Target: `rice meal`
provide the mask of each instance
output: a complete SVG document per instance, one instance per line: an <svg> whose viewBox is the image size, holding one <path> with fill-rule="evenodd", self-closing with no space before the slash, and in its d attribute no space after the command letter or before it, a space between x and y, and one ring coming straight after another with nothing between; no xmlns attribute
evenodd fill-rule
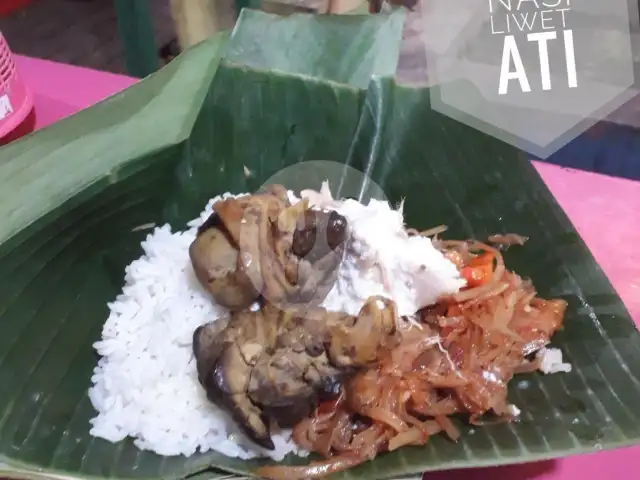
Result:
<svg viewBox="0 0 640 480"><path fill-rule="evenodd" d="M98 415L91 420L90 434L115 443L131 437L138 448L165 456L188 455L214 450L226 456L244 459L268 457L278 462L289 454L307 456L312 450L326 459L306 467L264 467L258 474L271 478L313 478L351 467L406 445L424 445L428 437L442 432L455 441L460 433L448 417L457 413L468 413L472 425L488 411L508 420L519 416L520 409L508 403L506 385L514 374L539 370L546 374L572 371L559 349L548 348L549 339L562 324L566 302L538 298L531 282L506 269L499 248L489 244L522 245L527 238L512 234L491 236L488 243L439 239L440 227L422 233L404 226L402 208L373 200L366 206L354 200L334 200L325 181L320 191L300 191L301 198L281 189L275 196L225 193L210 200L199 217L187 223L188 230L172 232L170 225L156 226L142 243L143 255L126 267L122 293L110 304L101 339L93 345L100 358L94 370L89 397ZM342 248L331 252L339 262L332 265L336 275L317 309L302 298L309 321L289 319L290 311L277 304L280 284L265 280L253 298L239 291L241 276L225 276L223 285L204 275L193 250L197 243L220 246L221 230L202 240L213 218L235 218L238 230L257 206L270 216L275 204L281 208L269 228L298 233L298 220L314 210L313 222L342 220ZM278 359L276 344L265 344L281 335L311 335L321 322L326 324L314 351L289 347L279 360L317 369L314 381L290 369L279 372L285 376L263 391L252 384L254 396L288 383L298 385L310 410L295 414L291 430L274 414L268 423L270 401L248 396L249 383L260 376L260 361L247 357L249 350ZM237 270L261 262L267 244L277 254L280 240L264 240L261 229L250 238L256 245L242 246L236 230ZM215 365L202 360L205 349L231 348L238 349L234 365L227 350L217 351ZM233 384L245 379L247 410L240 412ZM307 284L298 273L300 295L321 291L322 283ZM328 380L336 388L330 401L320 395ZM217 272L228 261L218 248ZM278 276L275 271L262 265L263 275ZM226 301L215 295L235 289ZM211 382L229 382L213 392ZM254 227L260 227L261 215L254 217ZM255 329L268 331L251 338ZM232 302L246 302L234 310ZM299 247L289 245L290 256Z"/></svg>
<svg viewBox="0 0 640 480"><path fill-rule="evenodd" d="M94 371L89 397L99 416L91 420L91 435L115 442L132 437L137 448L153 451L161 455L191 455L198 451L215 450L227 456L245 459L267 456L277 461L292 453L302 456L309 455L291 440L289 431L274 435L275 450L266 450L247 440L226 412L209 402L198 381L192 346L193 331L199 326L221 317L228 311L213 301L196 277L188 252L200 226L209 218L216 202L245 195L226 193L210 200L198 218L187 223L189 230L172 232L169 225L157 226L141 244L144 254L125 268L125 284L120 295L108 305L110 314L103 327L102 339L93 345L101 357ZM355 314L367 296L385 291L380 288L379 274L365 276L350 261L345 263L337 282L325 301L331 310L341 308ZM421 256L393 245L393 233L402 226L402 212L393 210L384 202L373 201L370 208L394 227L383 230L391 239L384 250L385 235L378 234L370 251L363 251L365 237L376 237L366 217L362 220L364 236L355 242L358 258L389 253L408 257L415 263ZM404 272L387 293L403 299L404 315L418 310ZM444 271L442 289L454 291L461 285L451 278L452 271ZM364 206L352 200L345 204L359 217L364 217L355 205ZM424 248L425 253L431 261L431 249ZM292 192L288 192L294 202L300 201ZM432 247L426 238L421 247Z"/></svg>

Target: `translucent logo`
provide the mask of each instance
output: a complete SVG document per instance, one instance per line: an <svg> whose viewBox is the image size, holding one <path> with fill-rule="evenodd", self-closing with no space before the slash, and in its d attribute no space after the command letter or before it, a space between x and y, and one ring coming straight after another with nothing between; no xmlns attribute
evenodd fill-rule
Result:
<svg viewBox="0 0 640 480"><path fill-rule="evenodd" d="M334 210L329 202L322 205L318 202L334 199L352 198L367 204L369 199L388 200L382 189L365 174L342 163L326 161L311 161L293 165L281 170L267 180L250 200L240 205L242 217L238 236L239 260L243 277L241 281L246 285L252 285L256 293L261 294L265 301L282 309L295 306L321 305L337 280L342 259L347 247L349 227L347 218ZM307 198L306 202L299 201L303 197Z"/></svg>
<svg viewBox="0 0 640 480"><path fill-rule="evenodd" d="M424 4L424 35L429 73L437 87L431 90L432 107L436 110L543 158L547 157L588 128L620 107L635 95L631 21L637 25L637 9L628 5L627 0L430 0Z"/></svg>

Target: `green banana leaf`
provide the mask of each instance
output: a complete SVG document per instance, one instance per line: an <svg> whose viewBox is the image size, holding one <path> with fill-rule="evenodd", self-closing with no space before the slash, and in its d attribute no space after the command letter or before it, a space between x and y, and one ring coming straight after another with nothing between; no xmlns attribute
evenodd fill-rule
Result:
<svg viewBox="0 0 640 480"><path fill-rule="evenodd" d="M199 213L209 198L225 191L249 192L286 166L309 160L333 160L367 173L394 202L404 198L407 222L416 229L447 223L452 238L481 237L497 232L515 232L532 237L525 247L506 252L507 264L523 276L531 277L542 296L565 298L569 303L565 329L553 339L575 368L571 374L544 376L532 374L513 382L509 395L523 411L521 422L472 429L461 423L462 439L456 444L437 436L424 447L403 448L335 478L376 479L440 469L525 462L635 444L640 438L640 420L636 413L640 398L640 336L622 303L568 220L529 162L514 148L431 110L429 89L400 87L393 81L403 20L402 12L373 16L294 16L282 18L245 10L232 35L221 35L182 54L162 71L104 102L0 150L0 471L0 475L37 479L59 475L108 478L221 478L227 474L249 475L266 461L241 461L210 452L189 457L162 457L136 449L130 440L114 444L89 436L89 419L95 415L86 393L97 358L91 344L100 337L108 306L122 287L125 266L141 254L140 243L148 233L134 228L142 224L170 222L177 230ZM304 464L307 459L287 458L286 464Z"/></svg>

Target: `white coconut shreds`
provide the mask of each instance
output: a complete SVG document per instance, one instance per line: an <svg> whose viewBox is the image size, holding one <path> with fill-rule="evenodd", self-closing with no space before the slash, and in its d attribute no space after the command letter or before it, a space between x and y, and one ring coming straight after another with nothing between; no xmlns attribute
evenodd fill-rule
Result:
<svg viewBox="0 0 640 480"><path fill-rule="evenodd" d="M304 189L300 194L312 208L336 211L347 219L350 231L344 259L340 267L336 282L322 305L329 310L342 311L356 316L368 297L379 295L395 300L399 316L412 316L421 308L435 304L440 297L454 294L466 285L456 266L435 248L430 238L419 236L410 237L406 232L403 213L403 203L395 210L387 201L371 199L366 205L352 199L337 200L332 197L329 184L324 181L319 192ZM296 197L290 194L290 200L297 201Z"/></svg>

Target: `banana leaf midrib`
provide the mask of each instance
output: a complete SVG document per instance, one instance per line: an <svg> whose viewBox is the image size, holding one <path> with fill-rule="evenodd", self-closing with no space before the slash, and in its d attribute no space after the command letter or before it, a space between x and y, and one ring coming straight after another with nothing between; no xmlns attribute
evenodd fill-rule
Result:
<svg viewBox="0 0 640 480"><path fill-rule="evenodd" d="M219 65L226 67L242 71L267 73L271 75L278 76L296 77L306 82L327 85L337 89L341 89L353 92L359 92L363 90L358 87L328 79L320 79L311 75L303 73L292 73L282 70L248 66L247 65L237 61L226 59L222 59ZM374 76L371 79L380 77Z"/></svg>

